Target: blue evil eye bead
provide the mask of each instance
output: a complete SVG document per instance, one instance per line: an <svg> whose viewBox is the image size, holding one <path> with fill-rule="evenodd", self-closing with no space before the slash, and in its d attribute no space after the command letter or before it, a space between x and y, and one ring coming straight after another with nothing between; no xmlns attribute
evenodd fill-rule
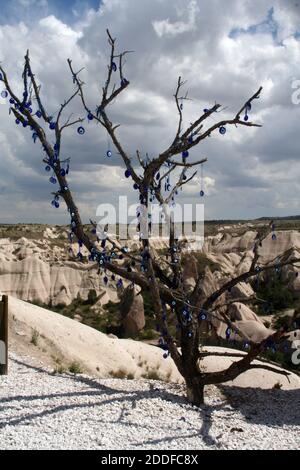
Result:
<svg viewBox="0 0 300 470"><path fill-rule="evenodd" d="M181 103L180 106L180 110L183 110L183 103Z"/></svg>
<svg viewBox="0 0 300 470"><path fill-rule="evenodd" d="M245 114L244 119L244 121L248 121L249 118L247 114Z"/></svg>
<svg viewBox="0 0 300 470"><path fill-rule="evenodd" d="M51 182L49 183L56 184L57 182L57 181L55 177L53 176L51 176L49 180Z"/></svg>
<svg viewBox="0 0 300 470"><path fill-rule="evenodd" d="M182 157L185 158L187 158L189 156L189 152L187 151L183 151L182 153Z"/></svg>
<svg viewBox="0 0 300 470"><path fill-rule="evenodd" d="M231 334L231 330L229 327L228 329L227 327L226 331L225 335L226 333L226 335L227 340L230 336Z"/></svg>
<svg viewBox="0 0 300 470"><path fill-rule="evenodd" d="M200 193L200 197L203 197L205 194L203 190L201 190Z"/></svg>
<svg viewBox="0 0 300 470"><path fill-rule="evenodd" d="M62 168L60 171L60 175L64 177L66 175L66 171Z"/></svg>
<svg viewBox="0 0 300 470"><path fill-rule="evenodd" d="M28 125L28 122L26 121L23 122L23 126L25 129Z"/></svg>
<svg viewBox="0 0 300 470"><path fill-rule="evenodd" d="M128 168L125 172L125 177L128 178L131 176L131 172Z"/></svg>
<svg viewBox="0 0 300 470"><path fill-rule="evenodd" d="M136 183L134 183L133 188L136 190L140 189L139 188L138 184Z"/></svg>
<svg viewBox="0 0 300 470"><path fill-rule="evenodd" d="M252 107L251 103L249 101L246 105L245 109L247 110L245 111L250 111Z"/></svg>
<svg viewBox="0 0 300 470"><path fill-rule="evenodd" d="M193 143L193 135L191 135L190 137L189 135L188 141L190 144Z"/></svg>
<svg viewBox="0 0 300 470"><path fill-rule="evenodd" d="M125 86L129 84L129 81L125 78L124 77L121 81L121 86Z"/></svg>
<svg viewBox="0 0 300 470"><path fill-rule="evenodd" d="M85 134L85 130L81 125L77 130L78 134L82 135Z"/></svg>
<svg viewBox="0 0 300 470"><path fill-rule="evenodd" d="M42 117L42 113L39 109L36 113L36 115L39 119L40 118Z"/></svg>
<svg viewBox="0 0 300 470"><path fill-rule="evenodd" d="M112 69L115 73L117 70L117 66L115 62L112 62Z"/></svg>
<svg viewBox="0 0 300 470"><path fill-rule="evenodd" d="M169 354L170 353L166 352L163 354L163 358L166 359L167 359Z"/></svg>
<svg viewBox="0 0 300 470"><path fill-rule="evenodd" d="M33 133L32 138L34 142L35 144L38 136L38 134L37 133Z"/></svg>
<svg viewBox="0 0 300 470"><path fill-rule="evenodd" d="M123 283L122 279L119 279L117 283L117 287L119 288L123 287Z"/></svg>
<svg viewBox="0 0 300 470"><path fill-rule="evenodd" d="M59 208L60 206L59 202L56 200L54 202L54 206L55 208Z"/></svg>
<svg viewBox="0 0 300 470"><path fill-rule="evenodd" d="M219 129L219 131L221 135L225 135L226 131L226 128L223 126L222 125Z"/></svg>
<svg viewBox="0 0 300 470"><path fill-rule="evenodd" d="M15 103L14 99L10 98L9 103L13 105L15 104Z"/></svg>
<svg viewBox="0 0 300 470"><path fill-rule="evenodd" d="M206 313L202 311L201 313L200 311L199 318L201 320L206 320L207 318L207 314Z"/></svg>
<svg viewBox="0 0 300 470"><path fill-rule="evenodd" d="M15 122L18 126L20 124L20 120L18 119L16 119Z"/></svg>
<svg viewBox="0 0 300 470"><path fill-rule="evenodd" d="M49 127L51 130L55 130L56 126L56 123L55 122L51 122L49 126Z"/></svg>
<svg viewBox="0 0 300 470"><path fill-rule="evenodd" d="M160 178L160 173L157 173L156 176L156 180L159 180Z"/></svg>
<svg viewBox="0 0 300 470"><path fill-rule="evenodd" d="M92 113L88 113L87 118L89 121L92 121L94 118Z"/></svg>
<svg viewBox="0 0 300 470"><path fill-rule="evenodd" d="M274 242L277 238L276 234L272 234L272 239Z"/></svg>
<svg viewBox="0 0 300 470"><path fill-rule="evenodd" d="M109 159L112 155L112 153L109 149L106 153L107 157L109 157Z"/></svg>
<svg viewBox="0 0 300 470"><path fill-rule="evenodd" d="M50 172L51 170L51 168L48 164L45 168L46 173L47 172Z"/></svg>
<svg viewBox="0 0 300 470"><path fill-rule="evenodd" d="M203 108L203 111L205 114L209 112L209 109L205 108L204 110Z"/></svg>
<svg viewBox="0 0 300 470"><path fill-rule="evenodd" d="M103 279L104 282L107 286L109 279L108 281L108 277L106 275Z"/></svg>
<svg viewBox="0 0 300 470"><path fill-rule="evenodd" d="M5 90L4 89L1 93L1 97L4 99L8 97L8 92Z"/></svg>
<svg viewBox="0 0 300 470"><path fill-rule="evenodd" d="M0 75L0 81L3 81L3 76L1 72Z"/></svg>

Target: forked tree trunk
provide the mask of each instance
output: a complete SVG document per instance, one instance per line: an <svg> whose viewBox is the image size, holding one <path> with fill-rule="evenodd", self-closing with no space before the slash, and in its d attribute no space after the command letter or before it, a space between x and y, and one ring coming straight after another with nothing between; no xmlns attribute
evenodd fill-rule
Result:
<svg viewBox="0 0 300 470"><path fill-rule="evenodd" d="M197 377L191 377L185 378L186 385L187 389L187 398L190 403L196 406L200 406L205 403L204 402L204 387L205 387L200 378L196 376Z"/></svg>

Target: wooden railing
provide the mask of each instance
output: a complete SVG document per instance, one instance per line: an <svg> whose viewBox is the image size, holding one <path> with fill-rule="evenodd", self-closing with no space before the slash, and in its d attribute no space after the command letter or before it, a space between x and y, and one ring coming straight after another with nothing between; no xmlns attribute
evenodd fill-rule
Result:
<svg viewBox="0 0 300 470"><path fill-rule="evenodd" d="M0 301L0 375L7 375L8 371L8 296L4 295L2 298L2 301Z"/></svg>

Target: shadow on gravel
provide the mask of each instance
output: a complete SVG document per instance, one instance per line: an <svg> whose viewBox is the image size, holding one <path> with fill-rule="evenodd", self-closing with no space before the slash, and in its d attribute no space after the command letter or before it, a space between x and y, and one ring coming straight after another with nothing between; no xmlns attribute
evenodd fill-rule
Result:
<svg viewBox="0 0 300 470"><path fill-rule="evenodd" d="M202 417L202 424L200 428L189 423L186 413L188 405L184 396L180 395L182 392L181 387L175 384L167 384L175 390L166 390L155 383L149 383L149 389L144 391L137 390L125 391L106 386L95 379L84 376L75 376L69 375L55 376L51 373L41 368L29 365L14 358L14 362L29 369L55 377L62 377L78 384L85 385L88 389L62 393L22 395L18 394L0 399L0 429L8 426L15 427L21 425L31 425L43 418L77 409L95 409L95 418L101 422L101 408L112 403L117 403L120 410L118 418L113 421L129 428L130 433L130 427L143 429L147 427L138 421L127 422L126 417L128 410L137 408L139 400L160 398L165 401L172 402L182 406L182 412L178 416L178 429L182 429L182 433L174 435L171 428L168 436L136 442L136 447L173 441L175 446L177 440L198 437L204 441L208 446L218 446L217 440L210 435L213 412L222 405L212 408L206 405L198 411ZM1 419L1 412L7 410L8 406L12 409L17 405L19 401L28 402L30 410L20 412L17 407L15 415L8 418ZM67 403L55 406L55 399L66 399ZM48 400L43 411L38 410L44 400ZM89 398L97 397L95 401L90 402ZM84 402L79 402L76 398L82 398ZM158 414L163 410L157 410ZM189 425L188 430L185 425Z"/></svg>
<svg viewBox="0 0 300 470"><path fill-rule="evenodd" d="M283 390L252 388L246 388L222 385L218 387L226 397L229 403L233 408L241 413L248 422L255 424L260 424L272 427L276 427L286 425L300 425L300 389L290 390Z"/></svg>
<svg viewBox="0 0 300 470"><path fill-rule="evenodd" d="M86 409L93 408L95 412L95 419L101 421L101 408L112 403L117 403L120 410L118 418L110 423L119 423L129 428L131 427L143 429L143 424L135 419L128 423L126 417L127 413L136 408L140 400L159 398L167 402L173 402L182 407L182 413L178 414L177 429L182 429L182 434L174 435L171 428L169 435L160 438L145 440L135 443L136 447L173 441L175 446L177 440L198 437L209 447L220 447L218 439L211 435L214 411L222 410L231 413L233 409L241 413L247 422L275 427L286 425L300 425L300 390L267 390L229 386L224 385L219 387L226 400L214 405L205 404L197 410L187 403L182 393L182 387L175 384L168 384L169 390L165 390L162 385L157 388L157 383L148 383L150 389L142 391L133 389L125 391L101 384L98 380L84 376L60 375L55 376L41 368L31 366L23 362L13 359L16 363L36 371L58 378L63 378L82 385L86 385L86 390L82 390L60 393L29 395L12 395L0 399L0 413L9 407L18 406L18 401L30 402L30 410L20 412L17 407L15 416L8 418L0 419L0 429L7 426L13 426L33 424L42 418L76 409ZM201 428L192 424L187 429L188 419L186 412L189 408L199 412L202 420ZM34 409L41 406L42 400L54 400L45 404L45 408L41 411ZM55 399L67 398L67 403L55 405ZM164 410L157 409L158 414ZM89 401L93 397L96 401ZM20 391L23 386L20 382ZM80 402L77 398L83 398Z"/></svg>
<svg viewBox="0 0 300 470"><path fill-rule="evenodd" d="M159 444L162 443L173 442L176 447L176 440L189 439L197 437L203 441L207 445L215 448L222 447L217 438L213 437L210 433L212 425L213 420L212 419L213 412L222 407L220 405L212 407L204 406L201 408L199 408L199 412L202 416L203 423L199 430L194 426L192 432L184 432L181 434L176 436L172 435L166 437L155 439L144 440L143 442L137 442L134 444L136 448L140 447ZM183 420L188 421L184 416L179 419L179 425Z"/></svg>

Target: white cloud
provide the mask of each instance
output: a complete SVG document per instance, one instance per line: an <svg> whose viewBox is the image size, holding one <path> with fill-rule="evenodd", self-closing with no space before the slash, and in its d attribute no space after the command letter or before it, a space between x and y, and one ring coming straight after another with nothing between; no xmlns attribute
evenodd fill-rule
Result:
<svg viewBox="0 0 300 470"><path fill-rule="evenodd" d="M162 20L152 22L153 27L156 33L160 37L165 36L175 36L187 32L195 30L196 26L196 17L200 10L195 0L191 0L188 4L186 8L182 9L177 9L177 13L179 17L184 15L186 11L187 17L187 22L179 21L171 22L169 18Z"/></svg>
<svg viewBox="0 0 300 470"><path fill-rule="evenodd" d="M293 2L285 2L284 9L281 2L265 0L260 2L211 0L207 1L154 0L150 2L143 0L105 0L98 12L91 10L74 25L70 26L51 14L32 24L25 18L18 23L0 25L0 59L8 71L14 87L19 90L20 77L26 49L30 48L33 67L42 85L42 92L50 113L55 113L63 99L72 93L73 85L66 62L67 57L72 57L75 68L87 67L83 73L88 104L92 108L99 103L102 84L105 76L109 50L105 30L108 26L122 49L134 49L135 53L128 56L125 71L131 87L109 109L112 120L121 124L118 135L133 159L137 148L151 156L163 150L173 139L178 119L173 97L178 75L188 80L187 85L193 101L184 104L184 120L185 126L202 112L203 108L219 102L226 108L221 114L210 117L210 123L219 118L233 116L243 102L262 84L264 89L260 99L253 103L252 116L264 125L262 129L228 128L224 137L217 133L192 152L190 158L209 157L205 166L206 212L208 217L224 217L259 216L275 210L279 213L299 212L295 204L300 170L297 163L299 143L298 138L299 107L291 104L291 78L299 78L300 43L293 35L298 27L299 12ZM46 200L51 191L44 173L40 148L32 144L30 133L15 126L13 119L7 119L7 106L0 103L1 142L0 185L2 220L21 219L24 213L20 208L20 200L29 201L27 217L36 218L36 204L44 207L38 214L44 221L67 220L63 210L54 212ZM126 192L131 183L124 180L119 156L114 154L109 164L105 158L107 139L105 132L93 124L86 124L86 135L82 138L73 129L67 133L63 149L65 155L71 157L71 183L76 195L90 211L85 218L93 216L100 198L114 198L120 190ZM278 37L276 41L269 32L229 36L234 28L246 28L263 22L274 5L274 19L278 24ZM195 197L199 191L199 181L182 192L187 197ZM80 103L76 102L72 109L75 115L83 115ZM293 171L285 172L285 164L293 161ZM288 175L289 181L281 179L283 173ZM24 9L30 0L22 0ZM103 164L96 170L96 163Z"/></svg>

